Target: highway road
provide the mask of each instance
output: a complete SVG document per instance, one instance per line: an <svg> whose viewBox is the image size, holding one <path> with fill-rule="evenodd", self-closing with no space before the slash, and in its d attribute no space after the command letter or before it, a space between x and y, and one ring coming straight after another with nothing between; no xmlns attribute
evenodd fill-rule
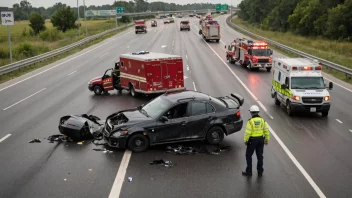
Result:
<svg viewBox="0 0 352 198"><path fill-rule="evenodd" d="M325 76L336 84L332 94L332 108L328 117L324 118L317 114L287 116L283 109L276 106L270 96L271 74L263 70L252 73L243 67L226 62L224 45L242 35L225 25L225 15L217 18L221 24L222 38L220 43L205 43L198 34L198 18L188 18L192 22L191 31L179 31L179 19L173 24L163 24L160 20L157 28L151 28L148 21L148 34L137 34L131 29L73 55L16 79L0 85L0 166L0 197L170 197L352 197L352 162L350 151L352 151L352 87L330 76ZM187 89L203 92L216 96L228 95L233 92L241 94L246 100L241 112L244 120L249 119L248 109L253 104L259 104L262 111L261 115L267 120L271 128L272 138L264 153L264 174L261 179L254 174L252 178L242 177L241 172L245 167L245 146L243 142L243 130L225 138L223 146L230 146L229 150L216 155L201 153L189 156L166 153L165 146L154 147L143 153L133 153L119 149L112 149L112 153L103 153L92 149L104 147L85 142L81 145L74 143L49 143L43 138L59 133L57 126L60 118L65 115L87 113L103 118L114 112L127 108L135 107L148 101L150 97L131 98L126 91L119 95L116 91L104 96L96 96L87 89L87 82L93 77L102 75L106 69L111 68L121 53L134 52L143 50L181 55L184 60L185 82ZM175 166L169 167L150 165L150 161L158 159L171 160ZM215 149L203 143L187 143L198 148ZM34 138L40 138L43 142L32 144L27 142ZM128 177L134 178L131 182L126 181ZM283 56L275 52L273 56Z"/></svg>

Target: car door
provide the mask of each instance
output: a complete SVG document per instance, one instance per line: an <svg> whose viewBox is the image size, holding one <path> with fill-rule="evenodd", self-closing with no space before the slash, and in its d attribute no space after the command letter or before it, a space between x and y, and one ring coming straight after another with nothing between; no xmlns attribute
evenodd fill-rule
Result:
<svg viewBox="0 0 352 198"><path fill-rule="evenodd" d="M109 91L114 89L113 84L112 77L112 73L113 69L107 69L102 78L103 83L103 87L105 91Z"/></svg>
<svg viewBox="0 0 352 198"><path fill-rule="evenodd" d="M189 137L188 128L187 130L188 118L188 102L184 102L176 105L169 109L163 116L168 117L167 121L164 121L160 119L157 122L153 132L155 137L155 142L158 143L171 141L175 141L187 138Z"/></svg>
<svg viewBox="0 0 352 198"><path fill-rule="evenodd" d="M207 130L210 121L214 115L213 112L208 114L207 111L207 106L210 105L208 112L209 111L210 113L210 109L214 109L210 104L205 102L199 101L194 101L189 104L190 115L188 121L187 128L191 135L191 137L196 139L198 138L205 137L206 133L206 128Z"/></svg>

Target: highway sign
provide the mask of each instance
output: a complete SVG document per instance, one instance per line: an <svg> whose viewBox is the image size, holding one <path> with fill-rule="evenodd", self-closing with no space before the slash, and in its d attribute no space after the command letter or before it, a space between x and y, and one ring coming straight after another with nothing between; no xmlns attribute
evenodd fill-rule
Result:
<svg viewBox="0 0 352 198"><path fill-rule="evenodd" d="M229 9L227 4L222 4L221 6L221 10L224 11Z"/></svg>
<svg viewBox="0 0 352 198"><path fill-rule="evenodd" d="M14 16L12 11L4 11L2 12L1 13L1 17L2 25L5 26L13 26L14 24Z"/></svg>
<svg viewBox="0 0 352 198"><path fill-rule="evenodd" d="M220 5L222 4L216 4L215 7L216 11L220 11L222 6Z"/></svg>
<svg viewBox="0 0 352 198"><path fill-rule="evenodd" d="M92 17L103 16L107 17L110 16L115 16L116 14L116 10L87 10L85 14L86 14L86 17Z"/></svg>
<svg viewBox="0 0 352 198"><path fill-rule="evenodd" d="M123 7L116 7L116 13L124 13L125 12L125 8Z"/></svg>

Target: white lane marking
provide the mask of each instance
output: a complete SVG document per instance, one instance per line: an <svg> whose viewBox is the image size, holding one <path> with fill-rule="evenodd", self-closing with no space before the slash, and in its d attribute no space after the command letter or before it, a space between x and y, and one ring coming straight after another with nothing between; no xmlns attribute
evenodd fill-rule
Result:
<svg viewBox="0 0 352 198"><path fill-rule="evenodd" d="M326 79L330 81L344 89L350 92L352 92L352 90L341 85L335 82L328 78L324 77Z"/></svg>
<svg viewBox="0 0 352 198"><path fill-rule="evenodd" d="M107 44L110 44L110 42L104 42L104 43L93 48L85 52L67 60L54 66L47 69L43 71L31 76L17 82L1 89L0 88L0 92L9 88L13 86L23 82L41 74L51 70L68 62L75 59L92 51ZM125 33L120 35L114 39L110 40L112 41L117 39L124 35L132 32L133 31L129 31Z"/></svg>
<svg viewBox="0 0 352 198"><path fill-rule="evenodd" d="M185 76L184 75L184 79L187 79L189 77Z"/></svg>
<svg viewBox="0 0 352 198"><path fill-rule="evenodd" d="M196 87L194 82L193 81L194 90L197 91Z"/></svg>
<svg viewBox="0 0 352 198"><path fill-rule="evenodd" d="M259 105L259 107L260 105L262 109L268 114L271 119L273 119L273 118L269 113L265 106L259 101L257 101Z"/></svg>
<svg viewBox="0 0 352 198"><path fill-rule="evenodd" d="M110 192L109 198L116 198L120 196L121 189L124 181L124 179L128 166L132 153L131 151L127 150L126 150L124 154L120 165L115 179L114 183Z"/></svg>
<svg viewBox="0 0 352 198"><path fill-rule="evenodd" d="M221 40L220 40L225 46L227 44L225 43Z"/></svg>
<svg viewBox="0 0 352 198"><path fill-rule="evenodd" d="M189 67L187 65L187 69L189 72Z"/></svg>
<svg viewBox="0 0 352 198"><path fill-rule="evenodd" d="M130 46L127 46L127 48L130 48Z"/></svg>
<svg viewBox="0 0 352 198"><path fill-rule="evenodd" d="M99 57L99 59L103 57L108 54L108 52L104 54Z"/></svg>
<svg viewBox="0 0 352 198"><path fill-rule="evenodd" d="M318 196L322 198L326 198L326 196L324 194L314 181L306 171L285 145L271 127L269 126L270 131L283 149L291 160L296 166L306 179L318 195ZM249 89L240 79L234 72L218 54L212 48L208 43L203 40L203 42L207 44L209 48L213 51L224 64L229 70L233 75L247 91L259 105L258 101L260 101L257 98ZM194 33L197 35L197 34L195 31Z"/></svg>
<svg viewBox="0 0 352 198"><path fill-rule="evenodd" d="M69 76L75 73L76 72L78 71L76 70L67 75Z"/></svg>
<svg viewBox="0 0 352 198"><path fill-rule="evenodd" d="M344 123L338 119L335 120L341 124Z"/></svg>
<svg viewBox="0 0 352 198"><path fill-rule="evenodd" d="M352 132L351 128L349 131L352 133Z"/></svg>
<svg viewBox="0 0 352 198"><path fill-rule="evenodd" d="M186 54L186 59L188 59L188 56Z"/></svg>
<svg viewBox="0 0 352 198"><path fill-rule="evenodd" d="M6 139L11 136L11 134L7 134L7 135L0 139L0 143L4 141Z"/></svg>
<svg viewBox="0 0 352 198"><path fill-rule="evenodd" d="M25 98L19 101L8 107L7 107L4 109L2 110L4 111L22 102L25 100L30 98L31 97L32 97L37 94L45 90L47 88L43 88L43 89Z"/></svg>
<svg viewBox="0 0 352 198"><path fill-rule="evenodd" d="M167 45L162 45L161 48L163 48L167 47Z"/></svg>

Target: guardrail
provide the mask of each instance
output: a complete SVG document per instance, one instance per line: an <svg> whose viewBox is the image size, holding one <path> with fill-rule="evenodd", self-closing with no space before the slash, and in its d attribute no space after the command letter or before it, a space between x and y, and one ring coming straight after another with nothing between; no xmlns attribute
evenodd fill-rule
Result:
<svg viewBox="0 0 352 198"><path fill-rule="evenodd" d="M351 78L352 76L352 69L346 67L329 61L306 53L295 49L277 42L266 38L255 34L244 29L232 23L231 19L236 14L232 14L234 15L227 17L226 22L229 26L252 37L262 40L264 40L269 43L269 44L289 52L298 55L302 57L307 58L314 60L314 59L319 61L322 65L332 69L336 70L345 74L347 78Z"/></svg>
<svg viewBox="0 0 352 198"><path fill-rule="evenodd" d="M127 25L126 25L115 28L93 35L74 43L58 49L50 51L46 53L26 59L10 64L0 67L0 75L2 75L18 69L24 67L37 63L56 56L69 51L84 44L88 43L107 34L124 28L129 27L135 25L132 23Z"/></svg>
<svg viewBox="0 0 352 198"><path fill-rule="evenodd" d="M118 16L134 16L151 15L166 14L183 13L203 13L212 12L216 12L216 10L214 9L203 9L201 10L188 10L170 11L164 11L148 12L130 13L119 13ZM238 8L234 8L233 11L235 11L239 10Z"/></svg>

